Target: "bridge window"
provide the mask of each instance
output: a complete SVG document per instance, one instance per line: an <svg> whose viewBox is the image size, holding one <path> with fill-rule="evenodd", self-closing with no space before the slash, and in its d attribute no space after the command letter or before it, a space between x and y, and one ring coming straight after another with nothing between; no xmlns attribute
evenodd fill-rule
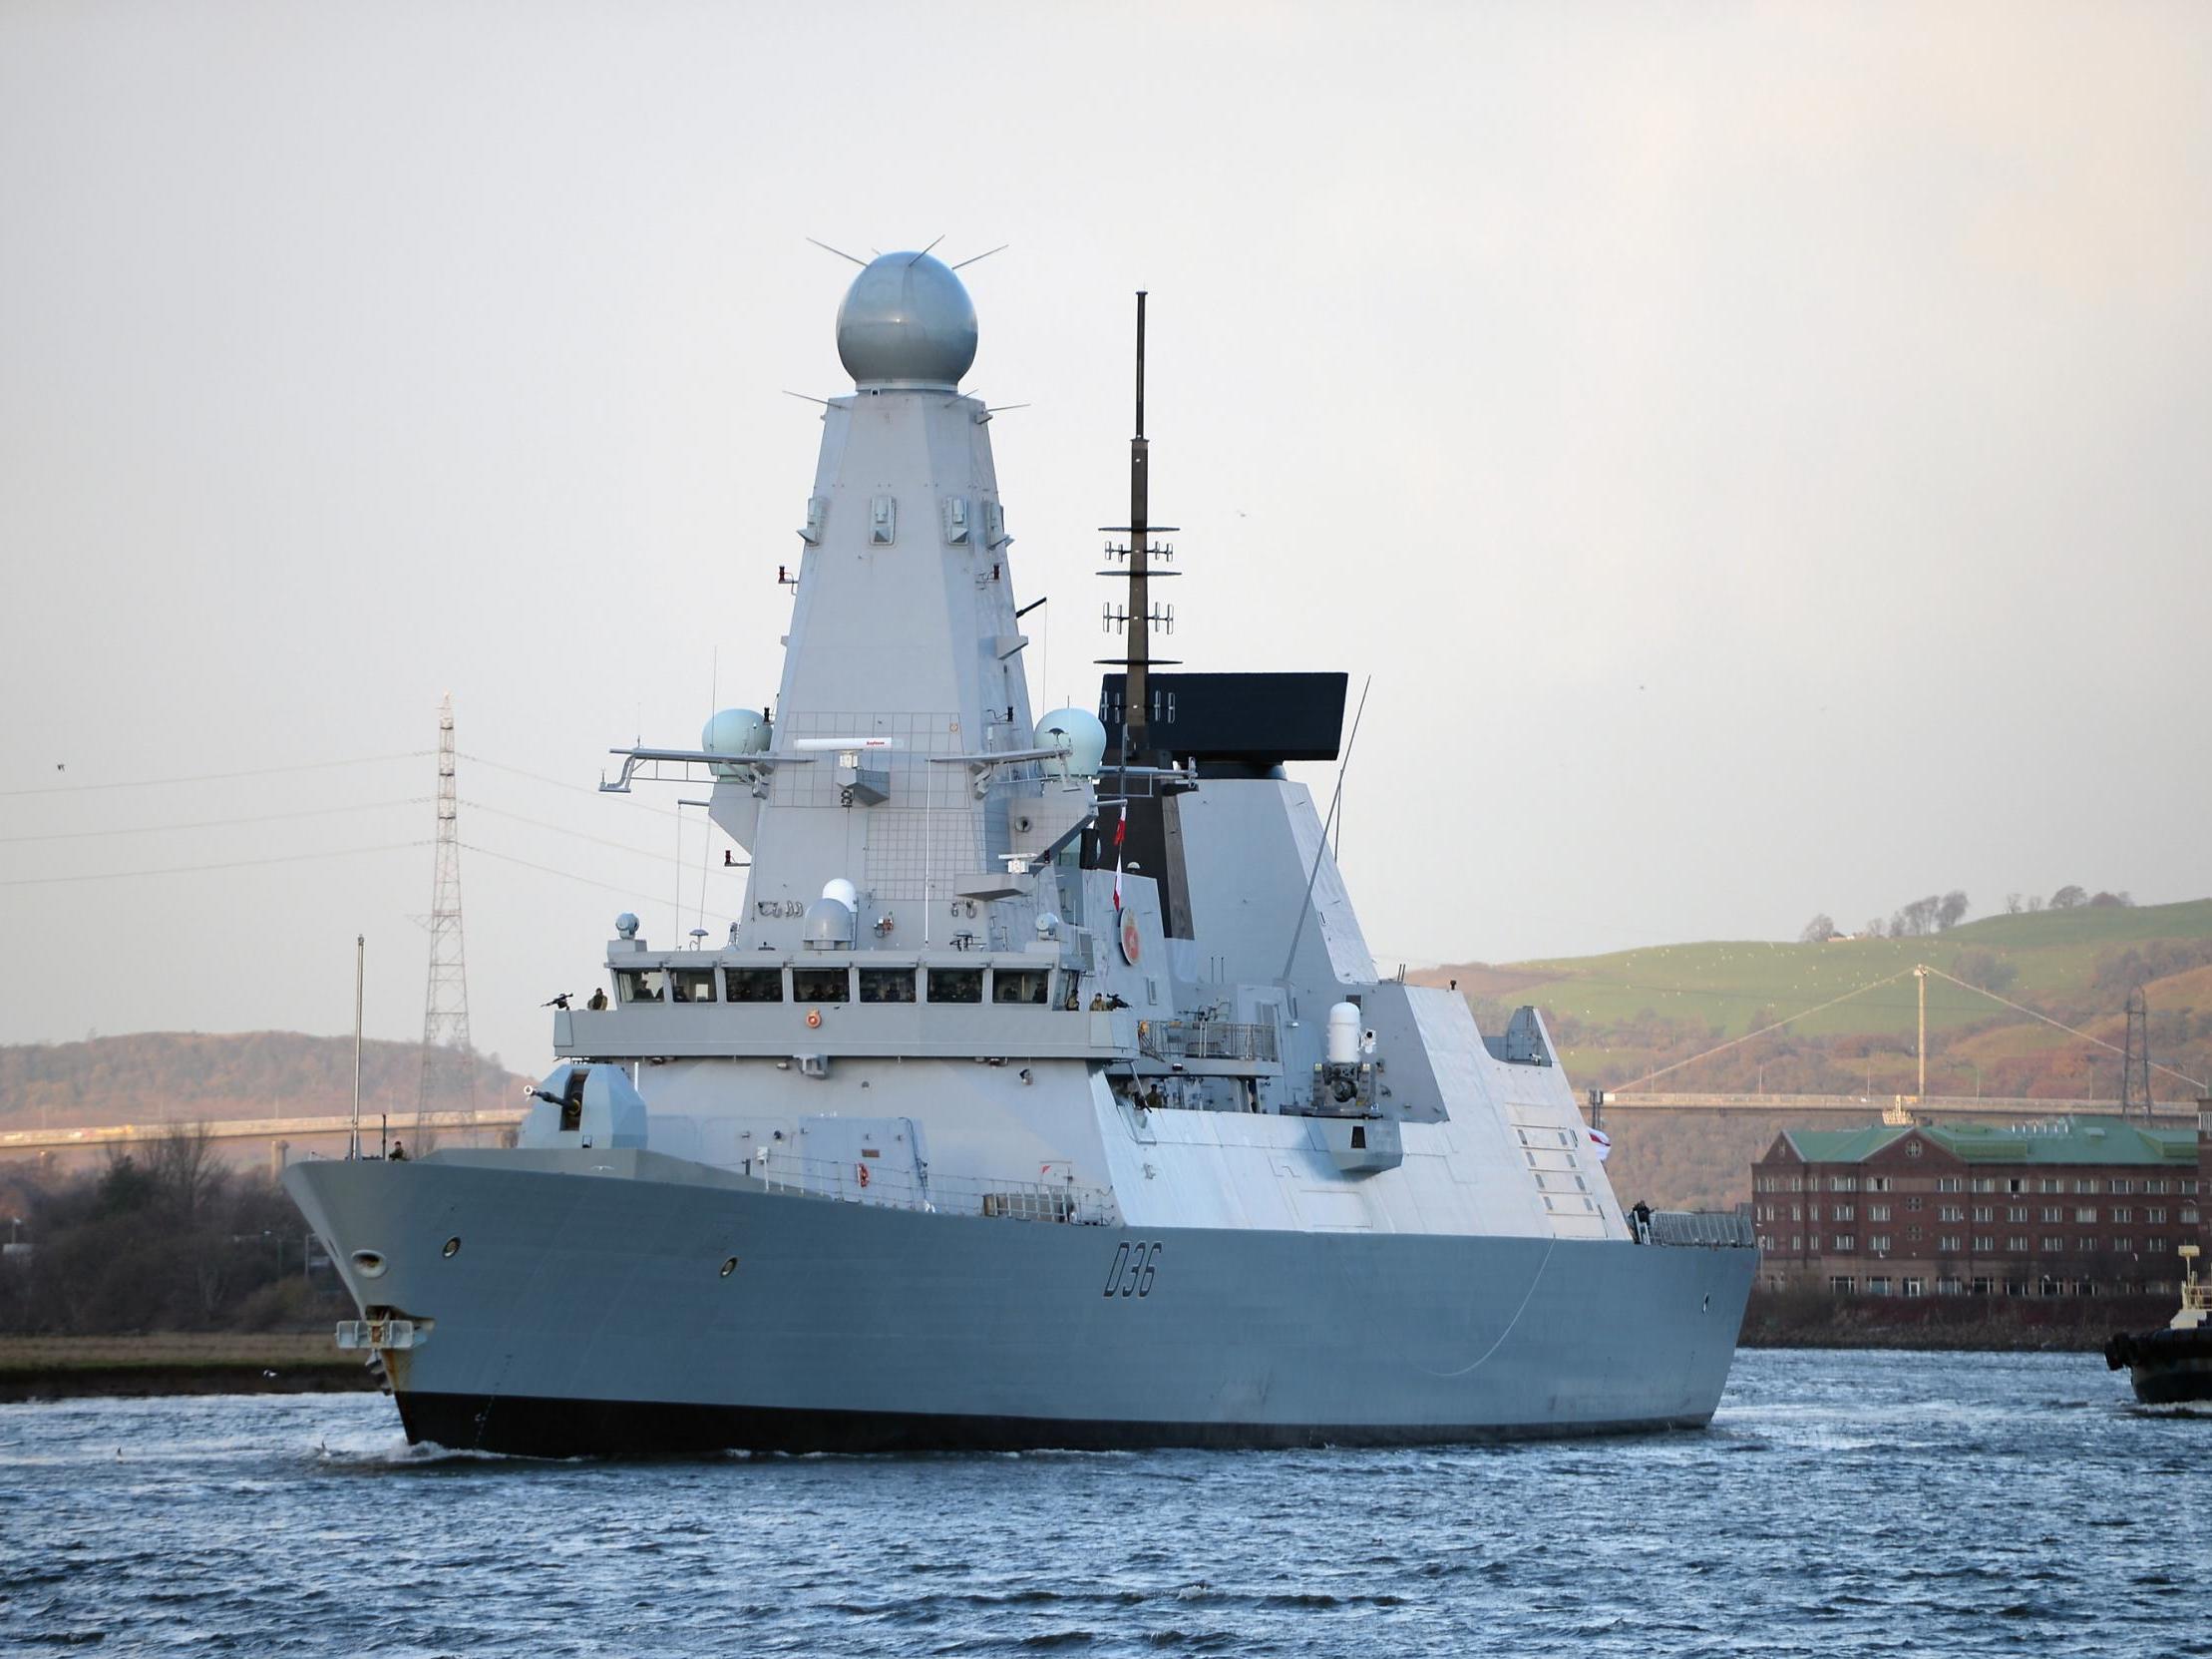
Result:
<svg viewBox="0 0 2212 1659"><path fill-rule="evenodd" d="M729 968L724 970L725 1000L731 1003L781 1003L784 999L783 974L780 968Z"/></svg>
<svg viewBox="0 0 2212 1659"><path fill-rule="evenodd" d="M859 999L863 1004L878 1003L910 1004L917 1001L917 975L914 969L860 968L859 972Z"/></svg>
<svg viewBox="0 0 2212 1659"><path fill-rule="evenodd" d="M930 1003L962 1003L973 1004L982 1002L982 969L932 968L927 971L927 998Z"/></svg>
<svg viewBox="0 0 2212 1659"><path fill-rule="evenodd" d="M678 969L670 973L671 991L670 1001L678 1003L711 1003L715 1001L714 988L714 972L710 969Z"/></svg>
<svg viewBox="0 0 2212 1659"><path fill-rule="evenodd" d="M834 969L811 969L793 968L792 973L792 988L794 999L800 1002L829 1003L847 1003L851 1001L850 973L841 967Z"/></svg>
<svg viewBox="0 0 2212 1659"><path fill-rule="evenodd" d="M623 1003L657 1003L663 1001L663 974L658 970L619 970L615 976Z"/></svg>
<svg viewBox="0 0 2212 1659"><path fill-rule="evenodd" d="M1008 1004L1044 1006L1048 998L1050 973L1043 969L1016 969L996 968L992 974L992 1001L996 1004Z"/></svg>

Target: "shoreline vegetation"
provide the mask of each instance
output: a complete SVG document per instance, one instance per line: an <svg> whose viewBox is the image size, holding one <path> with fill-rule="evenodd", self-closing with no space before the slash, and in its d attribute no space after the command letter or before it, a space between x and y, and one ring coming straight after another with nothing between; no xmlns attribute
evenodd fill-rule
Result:
<svg viewBox="0 0 2212 1659"><path fill-rule="evenodd" d="M327 1331L308 1332L181 1333L86 1337L0 1336L0 1405L77 1398L369 1391L381 1384L359 1356L336 1350ZM1750 1297L1739 1347L1950 1352L2071 1352L2096 1356L2112 1333L2162 1327L2172 1315L2171 1298L2030 1299L1954 1297L1903 1299L1835 1298L1820 1293L1758 1291Z"/></svg>
<svg viewBox="0 0 2212 1659"><path fill-rule="evenodd" d="M379 1377L364 1364L363 1356L338 1351L327 1329L313 1332L174 1333L116 1336L0 1336L0 1405L88 1397L135 1398L178 1395L351 1392L379 1388Z"/></svg>

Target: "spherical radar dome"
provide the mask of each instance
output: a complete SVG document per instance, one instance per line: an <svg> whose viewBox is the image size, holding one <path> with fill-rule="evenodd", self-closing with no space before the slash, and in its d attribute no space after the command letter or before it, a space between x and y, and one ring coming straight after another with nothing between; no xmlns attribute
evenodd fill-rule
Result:
<svg viewBox="0 0 2212 1659"><path fill-rule="evenodd" d="M838 309L837 339L840 358L860 388L914 387L952 389L973 362L977 341L975 311L963 284L950 268L925 253L900 252L877 257L855 279Z"/></svg>

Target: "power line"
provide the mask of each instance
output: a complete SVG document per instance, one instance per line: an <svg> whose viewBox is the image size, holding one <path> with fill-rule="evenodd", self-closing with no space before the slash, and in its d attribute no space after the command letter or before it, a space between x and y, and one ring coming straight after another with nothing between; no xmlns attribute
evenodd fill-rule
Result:
<svg viewBox="0 0 2212 1659"><path fill-rule="evenodd" d="M462 850L587 886L635 900L635 889L600 882L554 867L547 866L499 852L472 843L462 843ZM725 923L735 922L735 918L722 913L704 911L704 915Z"/></svg>
<svg viewBox="0 0 2212 1659"><path fill-rule="evenodd" d="M0 844L77 840L145 834L164 834L219 827L230 827L378 810L398 806L419 804L429 797L413 797L352 805L164 825L84 830L0 837Z"/></svg>
<svg viewBox="0 0 2212 1659"><path fill-rule="evenodd" d="M475 754L463 753L461 757L476 765L481 765L550 786L599 799L613 798L613 793L489 759ZM681 815L677 809L654 806L633 796L621 796L636 810L674 818Z"/></svg>
<svg viewBox="0 0 2212 1659"><path fill-rule="evenodd" d="M165 786L279 775L309 771L379 764L421 757L431 751L422 750L347 759L300 763L275 767L176 777L122 780L98 783L44 786L36 788L0 791L0 798L4 798Z"/></svg>
<svg viewBox="0 0 2212 1659"><path fill-rule="evenodd" d="M1929 974L1972 991L2092 1044L2125 1056L2125 1050L2121 1047L1986 989L1957 978L1939 969L1927 967ZM2153 1069L2159 1070L2202 1091L2206 1086L2203 1081L2158 1062L2150 1062Z"/></svg>
<svg viewBox="0 0 2212 1659"><path fill-rule="evenodd" d="M1746 1042L1802 1019L1901 978L1912 971L1908 969L1861 986L1829 1001L1804 1010L1733 1039L1723 1042L1684 1059L1646 1073L1617 1087L1625 1092L1651 1080Z"/></svg>
<svg viewBox="0 0 2212 1659"><path fill-rule="evenodd" d="M108 881L145 876L160 876L227 870L367 855L414 848L429 844L421 839L384 845L185 866L161 867L88 874L0 880L0 885L5 887Z"/></svg>
<svg viewBox="0 0 2212 1659"><path fill-rule="evenodd" d="M656 851L575 831L553 823L498 808L473 800L463 802L474 812L482 812L530 825L557 834L642 857L664 860L676 859L676 855L663 851Z"/></svg>

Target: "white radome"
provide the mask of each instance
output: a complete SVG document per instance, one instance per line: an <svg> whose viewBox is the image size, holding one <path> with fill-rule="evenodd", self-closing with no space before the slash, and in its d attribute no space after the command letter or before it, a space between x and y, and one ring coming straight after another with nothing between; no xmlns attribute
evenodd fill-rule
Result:
<svg viewBox="0 0 2212 1659"><path fill-rule="evenodd" d="M1093 779L1099 773L1107 743L1105 726L1091 711L1077 707L1063 707L1039 716L1035 724L1038 746L1043 747L1065 747L1068 752L1067 766L1069 775Z"/></svg>
<svg viewBox="0 0 2212 1659"><path fill-rule="evenodd" d="M926 253L899 252L876 257L854 280L837 313L837 343L841 360L860 388L923 388L952 390L974 361L977 342L976 312L963 284L951 269Z"/></svg>

